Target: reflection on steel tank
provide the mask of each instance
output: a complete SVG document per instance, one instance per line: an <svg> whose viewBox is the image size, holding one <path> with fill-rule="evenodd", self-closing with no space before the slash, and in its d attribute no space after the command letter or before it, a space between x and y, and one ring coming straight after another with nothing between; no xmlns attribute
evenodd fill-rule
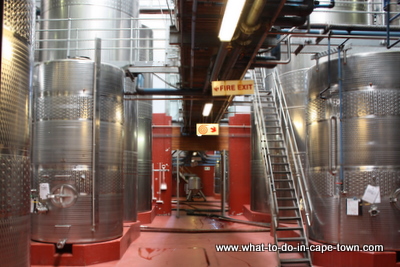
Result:
<svg viewBox="0 0 400 267"><path fill-rule="evenodd" d="M94 80L95 62L81 59L67 59L40 63L35 70L35 80L33 126L33 188L38 189L36 211L32 216L32 240L55 243L61 249L65 243L83 243L104 241L116 238L122 235L123 208L122 184L123 128L123 94L124 72L119 68L106 64L99 66L100 78ZM94 88L98 88L95 95Z"/></svg>
<svg viewBox="0 0 400 267"><path fill-rule="evenodd" d="M1 80L0 103L1 108L0 117L0 144L1 148L0 159L0 252L1 266L9 267L22 266L30 266L30 166L31 162L30 155L29 102L33 57L33 41L34 2L26 0L16 1L7 1L3 2L2 19L3 23L1 45Z"/></svg>
<svg viewBox="0 0 400 267"><path fill-rule="evenodd" d="M315 211L312 215L312 224L309 229L310 238L322 242L348 244L383 244L386 250L400 249L400 144L398 136L400 121L400 52L380 52L359 54L347 57L345 64L337 59L331 62L330 73L328 73L328 62L321 64L310 69L309 78L310 86L307 125L308 139L307 151L309 168L308 179L313 205ZM367 188L372 186L380 191L374 197L366 199L364 195ZM322 94L323 99L318 96L328 87L327 80L332 80L328 91Z"/></svg>

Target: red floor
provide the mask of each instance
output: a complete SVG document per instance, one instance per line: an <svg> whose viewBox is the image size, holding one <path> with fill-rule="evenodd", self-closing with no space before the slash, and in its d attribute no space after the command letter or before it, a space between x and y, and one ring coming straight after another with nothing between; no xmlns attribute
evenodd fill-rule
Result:
<svg viewBox="0 0 400 267"><path fill-rule="evenodd" d="M223 220L206 216L196 216L188 215L185 210L194 208L206 210L219 208L216 200L211 202L182 205L179 218L176 217L176 212L171 216L156 216L152 223L143 225L143 229L138 238L132 242L120 260L90 265L92 267L156 267L160 266L187 267L277 267L276 253L271 252L216 252L216 245L220 244L247 245L274 244L274 240L270 235L268 228ZM344 267L363 266L391 266L400 267L398 263L380 265L379 262L385 262L388 256L375 254L354 254L345 252L345 254L330 254L330 258L318 260L325 263L321 266L337 266L333 264L338 258L342 261L355 263ZM239 220L246 220L243 215L229 216ZM63 266L61 265L31 265L36 267ZM209 212L209 214L221 214L214 212ZM393 258L388 260L393 263Z"/></svg>

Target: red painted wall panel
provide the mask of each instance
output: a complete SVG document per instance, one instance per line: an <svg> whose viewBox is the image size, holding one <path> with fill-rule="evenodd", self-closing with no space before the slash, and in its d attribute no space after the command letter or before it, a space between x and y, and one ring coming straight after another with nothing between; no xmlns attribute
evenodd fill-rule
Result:
<svg viewBox="0 0 400 267"><path fill-rule="evenodd" d="M172 126L171 117L164 114L153 114L153 139L152 158L154 169L161 170L163 165L166 171L154 171L153 184L154 198L157 198L154 202L157 214L166 215L170 215L171 211L172 175L171 177L172 169L172 162L171 149L172 137L171 139L172 131ZM166 190L161 190L160 186L164 181L167 186ZM165 178L163 175L164 172Z"/></svg>
<svg viewBox="0 0 400 267"><path fill-rule="evenodd" d="M229 196L228 200L230 208L230 214L237 214L243 213L243 206L250 203L251 181L251 168L250 163L251 155L250 124L250 114L237 114L229 118L229 124Z"/></svg>

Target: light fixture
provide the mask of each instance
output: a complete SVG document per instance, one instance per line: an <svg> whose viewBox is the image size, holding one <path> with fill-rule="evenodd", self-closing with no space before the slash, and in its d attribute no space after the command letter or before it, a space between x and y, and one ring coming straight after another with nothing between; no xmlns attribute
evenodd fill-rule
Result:
<svg viewBox="0 0 400 267"><path fill-rule="evenodd" d="M213 107L213 103L206 103L204 106L202 114L204 116L209 116L212 108Z"/></svg>
<svg viewBox="0 0 400 267"><path fill-rule="evenodd" d="M228 0L222 22L219 34L219 39L223 42L227 42L231 41L233 35L237 25L246 0Z"/></svg>

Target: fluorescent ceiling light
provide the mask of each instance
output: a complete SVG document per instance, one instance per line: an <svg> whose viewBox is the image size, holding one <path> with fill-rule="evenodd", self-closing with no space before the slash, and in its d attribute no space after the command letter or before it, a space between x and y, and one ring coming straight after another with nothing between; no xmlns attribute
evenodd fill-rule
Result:
<svg viewBox="0 0 400 267"><path fill-rule="evenodd" d="M229 42L232 38L237 25L246 0L228 0L224 15L221 26L220 30L219 35L220 40L224 42Z"/></svg>
<svg viewBox="0 0 400 267"><path fill-rule="evenodd" d="M209 116L212 108L213 106L213 104L211 103L206 103L204 106L202 114L204 116Z"/></svg>

